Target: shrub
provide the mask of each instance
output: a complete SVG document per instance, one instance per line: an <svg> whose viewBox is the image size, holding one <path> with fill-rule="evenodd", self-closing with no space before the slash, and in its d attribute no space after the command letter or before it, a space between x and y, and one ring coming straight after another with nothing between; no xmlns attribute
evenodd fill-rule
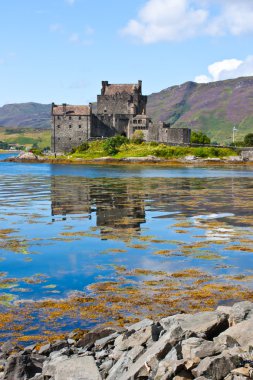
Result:
<svg viewBox="0 0 253 380"><path fill-rule="evenodd" d="M209 137L202 133L201 131L199 132L192 131L191 134L191 143L200 144L210 144L211 141Z"/></svg>
<svg viewBox="0 0 253 380"><path fill-rule="evenodd" d="M115 155L117 154L119 150L118 148L122 145L128 143L129 141L125 136L117 135L116 136L106 139L103 144L103 148L108 155Z"/></svg>
<svg viewBox="0 0 253 380"><path fill-rule="evenodd" d="M245 146L253 146L253 133L251 133L247 134L244 138L244 142Z"/></svg>
<svg viewBox="0 0 253 380"><path fill-rule="evenodd" d="M135 132L133 134L132 138L132 142L136 144L141 144L144 140L144 133L140 130L135 130Z"/></svg>

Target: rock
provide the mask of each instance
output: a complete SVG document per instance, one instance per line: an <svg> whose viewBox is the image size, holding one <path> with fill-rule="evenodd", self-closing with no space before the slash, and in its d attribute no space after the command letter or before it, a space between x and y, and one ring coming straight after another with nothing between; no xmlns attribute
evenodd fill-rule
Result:
<svg viewBox="0 0 253 380"><path fill-rule="evenodd" d="M226 335L219 335L219 336L214 338L213 340L215 345L218 349L219 346L220 352L221 352L229 348L238 347L239 345L239 344L235 339L230 336Z"/></svg>
<svg viewBox="0 0 253 380"><path fill-rule="evenodd" d="M58 351L69 346L68 342L66 341L68 340L58 340L52 344L51 347L51 352L54 351Z"/></svg>
<svg viewBox="0 0 253 380"><path fill-rule="evenodd" d="M197 338L193 337L182 342L182 354L184 359L187 360L192 359L196 357L202 358L216 354L222 352L219 348L219 346L215 346L215 345L212 341L208 341L201 338Z"/></svg>
<svg viewBox="0 0 253 380"><path fill-rule="evenodd" d="M154 378L154 380L170 379L179 372L183 370L184 370L184 360L178 360L172 361L174 360L170 360L164 359L166 360L162 360L159 364L157 372Z"/></svg>
<svg viewBox="0 0 253 380"><path fill-rule="evenodd" d="M197 160L197 157L193 155L188 155L184 157L185 162L186 161L190 161Z"/></svg>
<svg viewBox="0 0 253 380"><path fill-rule="evenodd" d="M22 349L18 346L14 344L13 343L12 341L8 341L4 343L3 343L1 347L1 352L6 355L10 355L12 353L16 351L17 352L21 350Z"/></svg>
<svg viewBox="0 0 253 380"><path fill-rule="evenodd" d="M252 318L248 320L245 320L229 328L225 331L220 334L218 338L220 339L220 338L224 336L228 336L232 338L239 343L242 348L246 350L248 350L251 345L252 347L253 343L253 318Z"/></svg>
<svg viewBox="0 0 253 380"><path fill-rule="evenodd" d="M101 350L107 345L110 343L115 341L115 339L120 335L117 333L113 333L106 337L95 341L95 346L96 350Z"/></svg>
<svg viewBox="0 0 253 380"><path fill-rule="evenodd" d="M94 359L92 356L83 356L85 357L80 357L68 359L62 361L56 364L54 380L68 380L72 379L81 380L102 380Z"/></svg>
<svg viewBox="0 0 253 380"><path fill-rule="evenodd" d="M173 378L173 380L192 380L193 378L192 374L190 372L186 371L181 371L180 373Z"/></svg>
<svg viewBox="0 0 253 380"><path fill-rule="evenodd" d="M156 342L149 348L145 352L129 369L126 373L125 372L119 380L128 380L135 376L145 365L149 361L154 357L158 359L158 360L162 360L177 342L179 340L183 333L182 329L176 325L171 327L169 331L168 331ZM178 336L176 341L175 336Z"/></svg>
<svg viewBox="0 0 253 380"><path fill-rule="evenodd" d="M25 380L35 376L37 373L41 373L42 372L40 363L39 366L36 366L35 361L32 361L29 355L22 355L18 354L16 355L11 355L7 360L3 378L5 380Z"/></svg>
<svg viewBox="0 0 253 380"><path fill-rule="evenodd" d="M153 320L149 319L147 319L147 318L143 320L131 325L126 327L128 331L134 330L137 331L141 329L143 329L149 326L152 326L154 324Z"/></svg>
<svg viewBox="0 0 253 380"><path fill-rule="evenodd" d="M240 359L238 355L231 355L225 352L220 355L212 357L208 357L204 358L196 368L191 371L195 377L201 376L205 376L214 380L221 380L228 375L230 371L237 367L240 363Z"/></svg>
<svg viewBox="0 0 253 380"><path fill-rule="evenodd" d="M229 320L229 325L232 326L241 322L244 320L245 320L249 319L253 317L253 303L252 303L248 301L242 301L244 302L239 302L234 304L231 310Z"/></svg>
<svg viewBox="0 0 253 380"><path fill-rule="evenodd" d="M231 371L232 374L237 375L241 375L246 377L250 377L250 370L249 368L241 367L239 368L237 368Z"/></svg>
<svg viewBox="0 0 253 380"><path fill-rule="evenodd" d="M102 363L99 369L100 369L100 371L102 378L108 377L107 376L108 374L113 365L113 360L106 360L106 361Z"/></svg>
<svg viewBox="0 0 253 380"><path fill-rule="evenodd" d="M200 362L201 361L199 357L196 357L190 360L187 360L185 363L185 368L188 370L190 370L196 367Z"/></svg>
<svg viewBox="0 0 253 380"><path fill-rule="evenodd" d="M232 309L232 307L230 306L223 306L221 305L217 307L216 311L220 314L224 314L228 316L229 316Z"/></svg>
<svg viewBox="0 0 253 380"><path fill-rule="evenodd" d="M31 345L27 346L26 346L23 351L26 353L30 353L34 351L36 347L36 344Z"/></svg>
<svg viewBox="0 0 253 380"><path fill-rule="evenodd" d="M49 355L51 351L51 344L45 344L47 345L43 345L39 350L38 353L42 355Z"/></svg>
<svg viewBox="0 0 253 380"><path fill-rule="evenodd" d="M69 345L74 345L76 342L74 339L69 338L68 337L67 342Z"/></svg>
<svg viewBox="0 0 253 380"><path fill-rule="evenodd" d="M171 324L176 322L180 325L184 332L189 331L193 332L197 334L201 337L208 339L212 339L215 336L219 335L220 333L228 328L228 316L224 314L221 314L215 311L211 312L201 312L194 315L188 314L178 314L167 318L163 318L160 322L163 328L166 330L170 328Z"/></svg>
<svg viewBox="0 0 253 380"><path fill-rule="evenodd" d="M145 343L151 337L152 331L151 326L149 326L145 328L136 332L130 333L132 332L128 332L123 335L123 340L116 345L117 349L123 351L136 346L139 346ZM127 335L130 334L130 336Z"/></svg>
<svg viewBox="0 0 253 380"><path fill-rule="evenodd" d="M102 327L92 330L88 333L82 338L77 342L76 346L79 347L84 347L88 345L92 345L91 346L98 340L106 337L116 332L118 332L118 329L113 328L109 327Z"/></svg>
<svg viewBox="0 0 253 380"><path fill-rule="evenodd" d="M122 374L128 370L129 366L131 366L139 357L144 351L144 347L140 346L136 346L129 351L123 353L123 354L110 370L109 373L107 380L116 380L121 379Z"/></svg>
<svg viewBox="0 0 253 380"><path fill-rule="evenodd" d="M18 155L17 159L20 160L37 160L37 157L34 153L30 152L22 152Z"/></svg>

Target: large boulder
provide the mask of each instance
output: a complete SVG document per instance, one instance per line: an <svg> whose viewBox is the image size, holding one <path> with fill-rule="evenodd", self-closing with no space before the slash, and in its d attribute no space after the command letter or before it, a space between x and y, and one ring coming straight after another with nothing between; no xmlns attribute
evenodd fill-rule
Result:
<svg viewBox="0 0 253 380"><path fill-rule="evenodd" d="M229 319L229 325L232 326L243 321L248 319L253 318L253 303L248 301L245 301L241 302L235 303L231 309Z"/></svg>
<svg viewBox="0 0 253 380"><path fill-rule="evenodd" d="M231 338L233 339L240 344L240 345L244 350L248 350L250 346L253 346L253 318L247 320L245 320L229 328L225 331L220 334L217 338L218 342L222 337L226 336Z"/></svg>
<svg viewBox="0 0 253 380"><path fill-rule="evenodd" d="M85 356L83 357L76 357L61 361L56 364L54 380L68 380L72 379L89 380L102 380L101 376L96 365L94 358L91 356Z"/></svg>

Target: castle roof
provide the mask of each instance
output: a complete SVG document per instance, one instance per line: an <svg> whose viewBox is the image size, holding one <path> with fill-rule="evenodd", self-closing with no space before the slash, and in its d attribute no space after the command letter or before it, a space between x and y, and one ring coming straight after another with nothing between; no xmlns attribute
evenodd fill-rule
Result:
<svg viewBox="0 0 253 380"><path fill-rule="evenodd" d="M70 116L74 115L73 116L77 115L79 116L81 115L86 116L91 114L90 106L80 105L59 105L54 105L53 108L53 115L63 115L65 114Z"/></svg>
<svg viewBox="0 0 253 380"><path fill-rule="evenodd" d="M138 85L134 84L109 84L105 87L105 91L104 94L107 95L113 95L119 93L123 93L134 94L138 87Z"/></svg>

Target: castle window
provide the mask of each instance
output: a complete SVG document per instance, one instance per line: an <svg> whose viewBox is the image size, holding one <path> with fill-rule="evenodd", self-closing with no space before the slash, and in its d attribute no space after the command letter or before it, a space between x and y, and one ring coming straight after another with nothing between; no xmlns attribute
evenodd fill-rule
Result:
<svg viewBox="0 0 253 380"><path fill-rule="evenodd" d="M71 138L68 139L71 140Z"/></svg>
<svg viewBox="0 0 253 380"><path fill-rule="evenodd" d="M77 126L79 127L79 129L83 126L81 125Z"/></svg>
<svg viewBox="0 0 253 380"><path fill-rule="evenodd" d="M61 138L58 138L58 142L60 139Z"/></svg>
<svg viewBox="0 0 253 380"><path fill-rule="evenodd" d="M57 116L57 119L60 120L61 119L60 116Z"/></svg>
<svg viewBox="0 0 253 380"><path fill-rule="evenodd" d="M80 142L82 139L83 138L79 138Z"/></svg>
<svg viewBox="0 0 253 380"><path fill-rule="evenodd" d="M69 129L73 128L72 127L72 125L69 125Z"/></svg>
<svg viewBox="0 0 253 380"><path fill-rule="evenodd" d="M60 125L57 125L58 130L60 127Z"/></svg>
<svg viewBox="0 0 253 380"><path fill-rule="evenodd" d="M69 116L69 120L73 119L71 118L73 117Z"/></svg>
<svg viewBox="0 0 253 380"><path fill-rule="evenodd" d="M81 118L83 117L79 116L79 120L83 119Z"/></svg>

